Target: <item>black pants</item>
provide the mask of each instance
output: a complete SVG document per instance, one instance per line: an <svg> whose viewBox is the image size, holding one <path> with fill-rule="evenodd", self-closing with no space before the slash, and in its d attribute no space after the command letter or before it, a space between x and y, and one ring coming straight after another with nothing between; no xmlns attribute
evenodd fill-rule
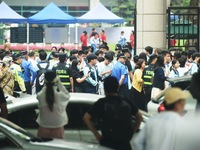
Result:
<svg viewBox="0 0 200 150"><path fill-rule="evenodd" d="M81 93L83 93L83 88L81 87L75 86L74 88L74 92Z"/></svg>
<svg viewBox="0 0 200 150"><path fill-rule="evenodd" d="M129 141L113 141L103 138L102 138L100 142L100 145L111 148L117 150L132 150L131 146Z"/></svg>
<svg viewBox="0 0 200 150"><path fill-rule="evenodd" d="M123 97L127 99L129 99L129 95L128 84L124 84L120 86L118 93L121 97Z"/></svg>
<svg viewBox="0 0 200 150"><path fill-rule="evenodd" d="M31 82L25 82L25 86L27 94L32 94L32 87L30 83Z"/></svg>
<svg viewBox="0 0 200 150"><path fill-rule="evenodd" d="M147 104L145 99L143 89L141 92L137 91L134 87L132 87L130 93L130 99L137 108L147 112Z"/></svg>
<svg viewBox="0 0 200 150"><path fill-rule="evenodd" d="M148 87L144 87L144 89L145 99L147 103L151 100L151 95L152 87L150 86L146 86Z"/></svg>
<svg viewBox="0 0 200 150"><path fill-rule="evenodd" d="M82 46L82 50L84 53L87 49L87 46Z"/></svg>

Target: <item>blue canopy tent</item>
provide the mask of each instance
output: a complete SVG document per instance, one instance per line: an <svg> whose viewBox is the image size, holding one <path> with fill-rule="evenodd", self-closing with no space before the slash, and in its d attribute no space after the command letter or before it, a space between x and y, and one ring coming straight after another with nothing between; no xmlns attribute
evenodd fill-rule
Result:
<svg viewBox="0 0 200 150"><path fill-rule="evenodd" d="M52 2L50 3L40 11L34 15L28 18L28 23L33 24L46 24L50 23L63 24L67 24L76 23L76 18L71 16L67 14L58 7L55 3ZM29 44L29 40L28 38L28 42ZM30 31L26 32L29 33L29 32ZM28 27L27 29L29 29Z"/></svg>
<svg viewBox="0 0 200 150"><path fill-rule="evenodd" d="M0 22L9 23L22 23L27 21L27 19L17 13L11 8L3 1L2 2L0 5Z"/></svg>
<svg viewBox="0 0 200 150"><path fill-rule="evenodd" d="M82 16L77 18L77 23L123 23L124 21L124 19L119 17L118 16L114 14L105 7L104 7L102 3L99 2L95 7L88 12Z"/></svg>
<svg viewBox="0 0 200 150"><path fill-rule="evenodd" d="M69 15L62 11L55 3L52 2L49 4L36 14L28 18L28 23L33 24L45 24L50 23L65 24L76 23L76 18Z"/></svg>

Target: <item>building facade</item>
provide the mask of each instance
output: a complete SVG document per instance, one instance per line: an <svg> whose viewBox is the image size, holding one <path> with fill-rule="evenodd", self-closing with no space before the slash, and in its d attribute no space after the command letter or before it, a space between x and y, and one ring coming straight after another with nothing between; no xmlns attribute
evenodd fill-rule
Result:
<svg viewBox="0 0 200 150"><path fill-rule="evenodd" d="M53 0L54 3L58 6L64 11L70 15L75 17L79 17L86 13L87 12L99 2L99 1L110 10L111 10L113 5L115 5L115 3L113 3L117 0ZM4 2L21 15L25 17L29 17L35 14L39 11L41 10L51 2L53 1L51 0L4 0ZM0 0L1 3L2 0Z"/></svg>

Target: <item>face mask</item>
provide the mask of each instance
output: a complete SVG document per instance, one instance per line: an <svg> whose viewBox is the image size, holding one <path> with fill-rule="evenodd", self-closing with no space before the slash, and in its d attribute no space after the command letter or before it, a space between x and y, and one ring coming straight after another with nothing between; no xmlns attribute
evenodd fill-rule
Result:
<svg viewBox="0 0 200 150"><path fill-rule="evenodd" d="M80 66L77 66L77 68L80 72Z"/></svg>

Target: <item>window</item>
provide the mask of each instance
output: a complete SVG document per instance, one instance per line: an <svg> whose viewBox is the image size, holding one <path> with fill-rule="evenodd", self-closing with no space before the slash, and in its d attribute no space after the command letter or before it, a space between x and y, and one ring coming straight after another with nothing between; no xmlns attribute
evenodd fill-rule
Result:
<svg viewBox="0 0 200 150"><path fill-rule="evenodd" d="M34 129L38 128L38 124L36 122L37 117L37 113L36 110L38 109L37 106L30 106L32 107L27 107L11 113L11 114L8 115L8 120L18 125L23 128L34 128Z"/></svg>

